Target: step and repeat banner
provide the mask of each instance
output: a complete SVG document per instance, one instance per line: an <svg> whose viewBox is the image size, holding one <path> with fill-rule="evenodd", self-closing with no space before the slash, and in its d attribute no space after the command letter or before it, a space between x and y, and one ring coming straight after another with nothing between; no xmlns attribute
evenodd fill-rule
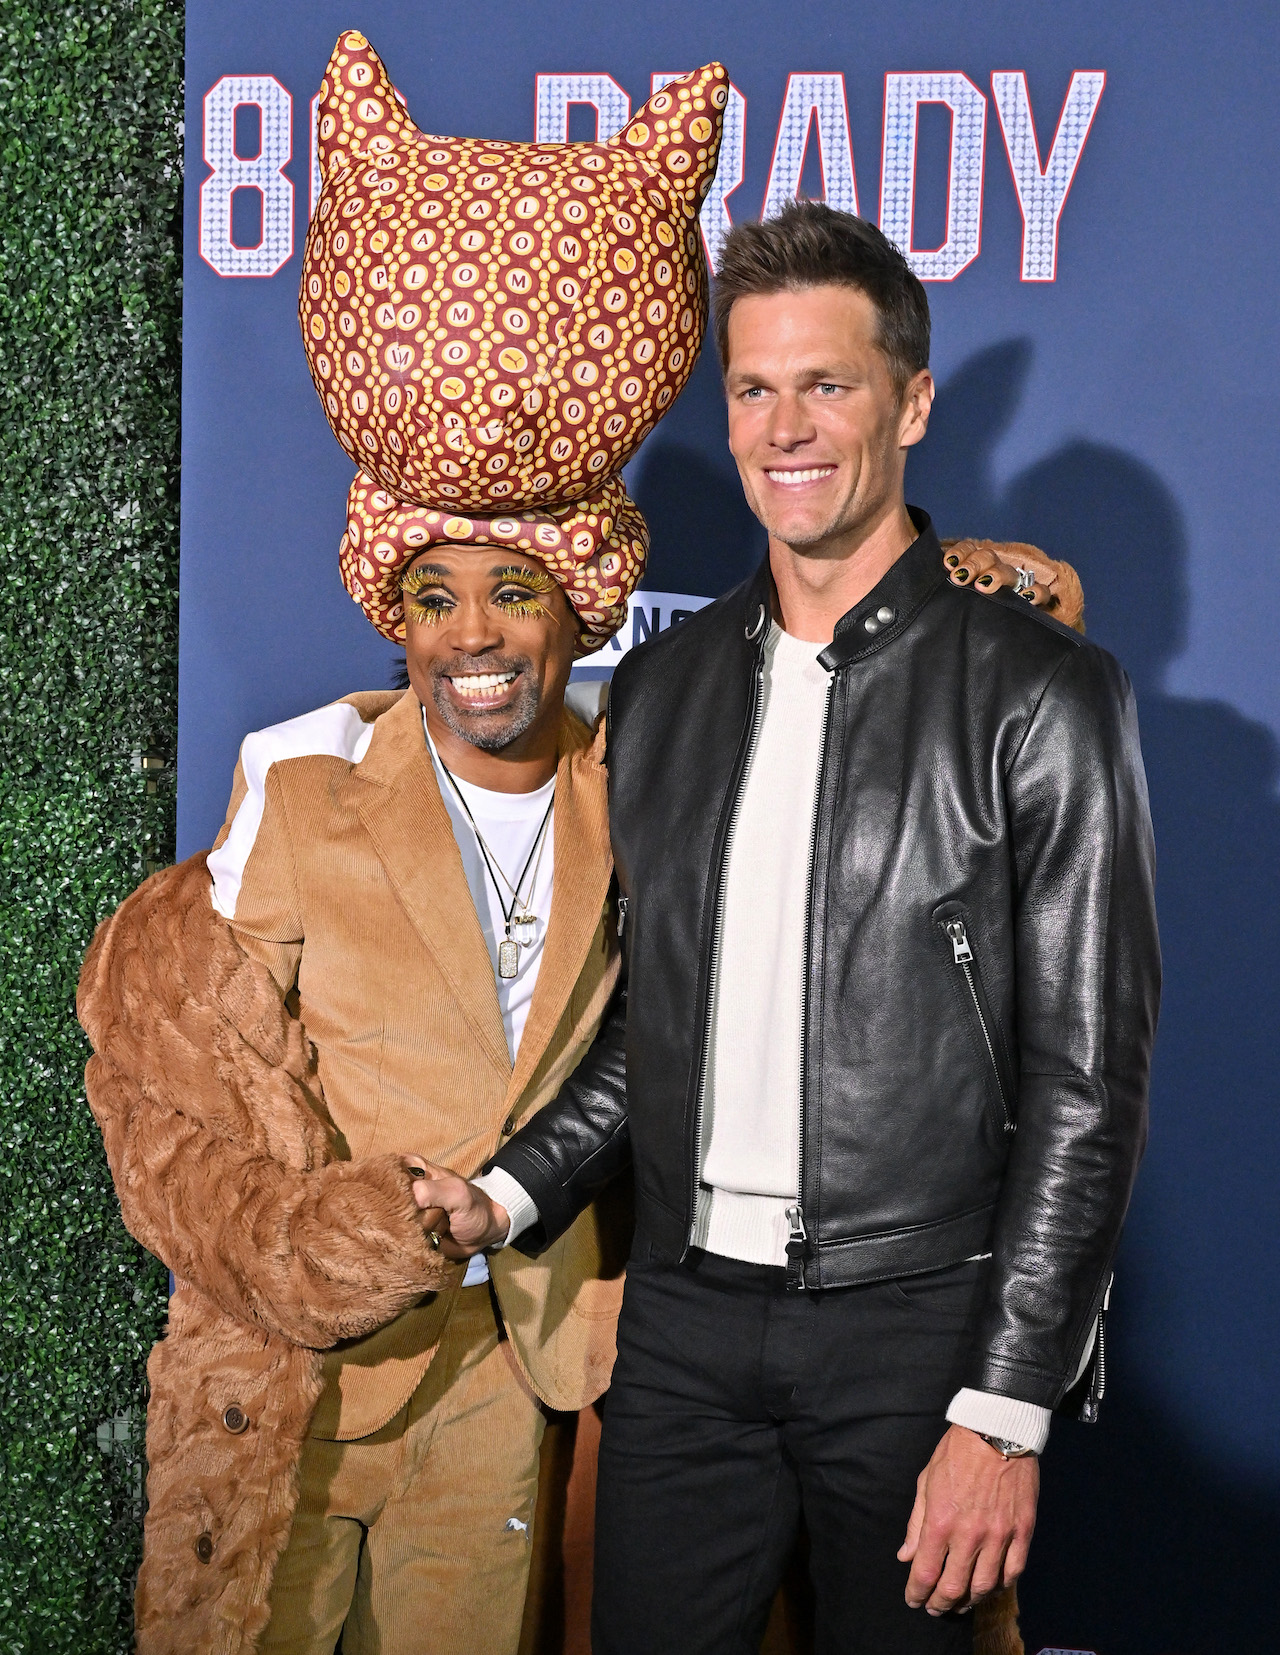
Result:
<svg viewBox="0 0 1280 1655"><path fill-rule="evenodd" d="M1091 633L1120 656L1137 685L1160 854L1167 990L1156 1072L1152 1141L1114 1291L1111 1395L1099 1427L1058 1426L1046 1459L1043 1516L1024 1597L1028 1645L1115 1655L1214 1655L1272 1648L1268 1582L1280 1509L1280 1261L1280 1062L1280 715L1277 392L1277 105L1271 75L1280 44L1274 8L1081 0L1069 8L905 0L890 8L823 0L792 7L742 0L422 6L398 0L188 0L179 853L209 844L223 817L238 744L246 732L390 679L398 660L342 589L337 558L352 467L329 431L305 367L296 314L301 249L317 191L313 100L338 33L358 27L380 52L420 128L442 134L553 141L611 136L664 80L719 57L733 76L720 169L701 216L712 262L729 227L802 193L874 219L907 252L931 295L938 399L928 440L911 458L908 497L932 512L941 532L1029 540L1077 564ZM680 400L627 471L653 534L649 576L616 643L575 670L606 677L623 652L743 579L765 549L728 453L718 368L708 352Z"/></svg>

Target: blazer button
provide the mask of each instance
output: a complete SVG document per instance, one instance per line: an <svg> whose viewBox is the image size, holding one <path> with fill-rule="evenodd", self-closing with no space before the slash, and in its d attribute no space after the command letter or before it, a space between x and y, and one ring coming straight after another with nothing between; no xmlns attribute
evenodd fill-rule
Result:
<svg viewBox="0 0 1280 1655"><path fill-rule="evenodd" d="M502 1125L501 1131L503 1136L510 1136L515 1130L516 1123L514 1115L509 1115Z"/></svg>
<svg viewBox="0 0 1280 1655"><path fill-rule="evenodd" d="M227 1407L222 1417L222 1422L229 1433L237 1435L242 1433L247 1429L250 1422L248 1417L238 1404L233 1403Z"/></svg>
<svg viewBox="0 0 1280 1655"><path fill-rule="evenodd" d="M207 1531L200 1534L195 1543L194 1549L199 1562L206 1565L211 1562L214 1552L214 1542L211 1534Z"/></svg>

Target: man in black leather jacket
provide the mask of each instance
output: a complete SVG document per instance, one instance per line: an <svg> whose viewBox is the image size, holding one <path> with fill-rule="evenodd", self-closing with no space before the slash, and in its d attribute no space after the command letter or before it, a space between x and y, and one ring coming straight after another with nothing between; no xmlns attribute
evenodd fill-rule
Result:
<svg viewBox="0 0 1280 1655"><path fill-rule="evenodd" d="M1101 1388L1100 1316L1143 1142L1159 979L1150 828L1131 689L1112 657L1009 593L985 601L947 581L929 517L903 504L905 454L924 435L932 395L925 293L897 252L863 222L805 202L766 224L738 226L726 250L715 302L734 450L748 499L771 534L767 563L738 589L623 660L608 705L607 764L627 983L593 1050L557 1098L503 1146L479 1187L436 1180L418 1198L450 1207L457 1251L510 1241L530 1254L551 1247L594 1194L629 1163L635 1172L636 1230L601 1449L594 1624L597 1655L753 1650L803 1509L810 1536L821 1650L884 1655L971 1648L966 1609L1019 1575L1030 1539L1050 1409L1094 1413Z"/></svg>

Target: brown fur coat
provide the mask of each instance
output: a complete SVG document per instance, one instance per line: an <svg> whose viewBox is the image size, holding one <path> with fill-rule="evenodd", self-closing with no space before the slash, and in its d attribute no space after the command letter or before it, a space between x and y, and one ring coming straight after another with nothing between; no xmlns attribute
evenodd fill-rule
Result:
<svg viewBox="0 0 1280 1655"><path fill-rule="evenodd" d="M267 970L248 959L210 903L205 859L202 855L151 877L98 931L83 968L76 1008L96 1051L87 1069L88 1098L102 1131L126 1226L178 1276L167 1335L149 1359L147 1540L136 1603L138 1648L148 1655L239 1655L252 1649L267 1620L270 1576L288 1535L296 1493L296 1462L322 1382L323 1349L381 1326L446 1281L449 1267L429 1247L398 1156L336 1161L334 1133L316 1083L314 1053Z"/></svg>

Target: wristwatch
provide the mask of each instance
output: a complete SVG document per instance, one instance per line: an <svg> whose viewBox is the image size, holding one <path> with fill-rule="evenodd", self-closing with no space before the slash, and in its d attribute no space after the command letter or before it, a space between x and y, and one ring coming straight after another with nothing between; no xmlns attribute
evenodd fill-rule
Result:
<svg viewBox="0 0 1280 1655"><path fill-rule="evenodd" d="M1035 1449L1027 1447L1008 1439L979 1432L981 1439L995 1449L1006 1460L1030 1456L1036 1453Z"/></svg>

